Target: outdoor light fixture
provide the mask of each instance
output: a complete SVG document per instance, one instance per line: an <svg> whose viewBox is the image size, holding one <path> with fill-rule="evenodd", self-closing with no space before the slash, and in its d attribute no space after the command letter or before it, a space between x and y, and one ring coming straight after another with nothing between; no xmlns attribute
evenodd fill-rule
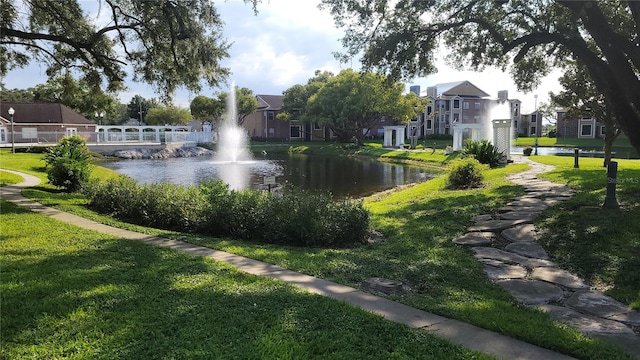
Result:
<svg viewBox="0 0 640 360"><path fill-rule="evenodd" d="M15 153L15 148L14 129L14 121L13 117L15 113L15 111L11 106L8 110L8 112L10 116L11 132L12 152L13 153Z"/></svg>
<svg viewBox="0 0 640 360"><path fill-rule="evenodd" d="M98 125L102 125L102 119L104 118L105 114L105 112L103 111L99 112L96 112L95 115L98 120Z"/></svg>
<svg viewBox="0 0 640 360"><path fill-rule="evenodd" d="M539 116L537 104L538 95L536 94L534 95L535 105L535 114L536 118L535 133L534 148L535 146L534 155L538 155L538 124L540 124L541 119L539 119Z"/></svg>

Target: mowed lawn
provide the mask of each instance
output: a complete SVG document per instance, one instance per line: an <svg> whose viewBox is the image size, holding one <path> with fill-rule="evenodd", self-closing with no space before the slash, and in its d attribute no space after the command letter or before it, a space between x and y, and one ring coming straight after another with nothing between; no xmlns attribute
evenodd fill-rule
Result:
<svg viewBox="0 0 640 360"><path fill-rule="evenodd" d="M402 325L390 322L347 304L305 292L282 282L241 273L229 265L134 241L120 239L71 226L2 201L0 254L1 348L0 357L4 359L44 359L63 358L86 359L155 359L164 358L285 359L324 358L347 359L431 358L438 359L475 359L487 357Z"/></svg>

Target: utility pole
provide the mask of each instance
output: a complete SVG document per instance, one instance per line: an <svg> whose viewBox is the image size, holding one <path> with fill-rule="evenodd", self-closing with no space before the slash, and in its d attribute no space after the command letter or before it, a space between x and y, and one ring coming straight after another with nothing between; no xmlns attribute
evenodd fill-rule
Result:
<svg viewBox="0 0 640 360"><path fill-rule="evenodd" d="M141 126L143 113L142 108L142 102L141 104L142 99L143 98L139 97L139 126Z"/></svg>

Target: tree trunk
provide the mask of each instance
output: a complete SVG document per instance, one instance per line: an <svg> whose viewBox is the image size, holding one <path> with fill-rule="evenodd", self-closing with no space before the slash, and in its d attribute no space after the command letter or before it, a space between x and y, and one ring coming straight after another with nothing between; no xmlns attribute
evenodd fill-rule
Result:
<svg viewBox="0 0 640 360"><path fill-rule="evenodd" d="M640 152L640 80L630 61L638 61L633 58L635 53L626 53L624 48L613 44L618 37L610 28L605 17L596 2L586 1L566 1L560 3L581 19L585 27L604 55L604 59L590 50L585 42L575 41L566 44L574 54L584 62L597 87L603 94L612 106L618 124L629 139L633 147Z"/></svg>

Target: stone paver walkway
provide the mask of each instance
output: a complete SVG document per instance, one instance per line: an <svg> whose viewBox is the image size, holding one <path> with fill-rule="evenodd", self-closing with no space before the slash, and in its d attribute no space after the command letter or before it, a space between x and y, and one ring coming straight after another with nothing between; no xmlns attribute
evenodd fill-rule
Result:
<svg viewBox="0 0 640 360"><path fill-rule="evenodd" d="M577 276L560 268L551 260L543 247L536 242L538 235L535 227L532 223L536 216L547 207L570 198L574 192L565 186L537 178L538 174L552 170L553 167L537 163L527 158L516 156L513 161L530 164L530 170L510 176L509 180L524 187L526 194L516 198L501 209L501 213L480 215L474 218L475 224L469 227L467 233L460 237L453 239L454 243L471 247L477 259L483 263L485 271L492 280L510 293L520 303L537 308L550 314L554 319L574 327L585 334L604 338L618 344L633 356L640 359L640 337L633 329L640 330L640 313L617 301L593 289Z"/></svg>
<svg viewBox="0 0 640 360"><path fill-rule="evenodd" d="M292 271L270 264L229 253L179 241L156 237L108 226L48 207L42 205L21 195L21 188L36 186L40 180L30 175L13 172L24 177L25 181L19 184L0 188L0 196L19 205L30 209L35 212L50 216L60 221L93 230L114 235L122 238L142 241L146 243L170 248L194 255L206 257L231 264L246 273L274 278L300 287L310 292L343 301L384 317L388 320L405 324L412 328L422 330L456 344L506 360L525 359L565 360L574 358L456 320L450 319L410 307L357 289Z"/></svg>

